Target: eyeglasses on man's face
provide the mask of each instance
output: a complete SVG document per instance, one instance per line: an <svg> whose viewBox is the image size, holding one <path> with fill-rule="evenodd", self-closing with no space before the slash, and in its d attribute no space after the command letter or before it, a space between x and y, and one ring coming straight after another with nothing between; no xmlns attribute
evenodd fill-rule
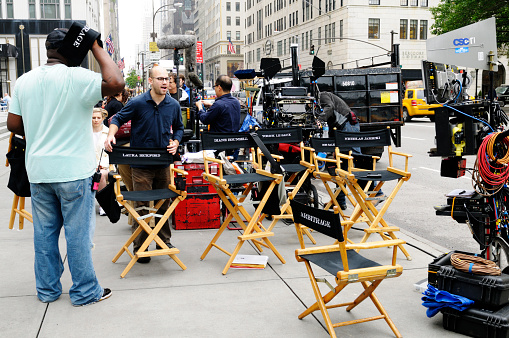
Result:
<svg viewBox="0 0 509 338"><path fill-rule="evenodd" d="M164 81L169 82L170 82L169 80L171 79L168 77L156 77L152 79L156 79L161 82L166 82Z"/></svg>

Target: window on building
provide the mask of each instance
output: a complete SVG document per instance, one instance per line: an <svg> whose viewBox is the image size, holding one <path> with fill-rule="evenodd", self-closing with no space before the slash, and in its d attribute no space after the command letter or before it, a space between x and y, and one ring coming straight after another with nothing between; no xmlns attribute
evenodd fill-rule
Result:
<svg viewBox="0 0 509 338"><path fill-rule="evenodd" d="M327 44L329 42L328 39L329 38L328 33L327 25L325 25L324 28L324 32L325 36L324 39L324 43Z"/></svg>
<svg viewBox="0 0 509 338"><path fill-rule="evenodd" d="M240 17L236 17L236 26L240 26L241 24L240 25L241 20Z"/></svg>
<svg viewBox="0 0 509 338"><path fill-rule="evenodd" d="M412 39L417 39L417 38L418 20L410 20L410 34L409 38Z"/></svg>
<svg viewBox="0 0 509 338"><path fill-rule="evenodd" d="M226 2L226 11L231 11L231 2Z"/></svg>
<svg viewBox="0 0 509 338"><path fill-rule="evenodd" d="M401 6L408 6L408 0L401 0L400 3Z"/></svg>
<svg viewBox="0 0 509 338"><path fill-rule="evenodd" d="M427 20L420 20L420 39L422 40L426 40L427 38L428 23Z"/></svg>
<svg viewBox="0 0 509 338"><path fill-rule="evenodd" d="M318 27L318 46L322 45L321 44L321 27Z"/></svg>
<svg viewBox="0 0 509 338"><path fill-rule="evenodd" d="M380 5L380 0L369 0L369 5Z"/></svg>
<svg viewBox="0 0 509 338"><path fill-rule="evenodd" d="M31 19L35 19L36 17L36 7L35 0L29 0L29 18ZM0 16L1 18L1 14Z"/></svg>
<svg viewBox="0 0 509 338"><path fill-rule="evenodd" d="M282 41L278 41L277 44L277 55L278 57L283 55L283 51L282 47L283 49Z"/></svg>
<svg viewBox="0 0 509 338"><path fill-rule="evenodd" d="M236 31L236 40L240 40L241 39L241 35L240 31Z"/></svg>
<svg viewBox="0 0 509 338"><path fill-rule="evenodd" d="M60 0L42 0L40 1L41 13L41 18L50 19L60 19L60 7L59 9Z"/></svg>
<svg viewBox="0 0 509 338"><path fill-rule="evenodd" d="M428 7L428 0L421 0L421 7Z"/></svg>
<svg viewBox="0 0 509 338"><path fill-rule="evenodd" d="M400 19L400 27L399 38L402 39L407 39L408 37L408 19Z"/></svg>
<svg viewBox="0 0 509 338"><path fill-rule="evenodd" d="M340 20L339 37L342 38L344 33L343 28L344 30L343 24L343 20Z"/></svg>
<svg viewBox="0 0 509 338"><path fill-rule="evenodd" d="M226 33L226 37L228 40L231 39L231 31L227 31Z"/></svg>
<svg viewBox="0 0 509 338"><path fill-rule="evenodd" d="M228 16L226 18L226 24L227 26L231 26L231 18L232 17Z"/></svg>
<svg viewBox="0 0 509 338"><path fill-rule="evenodd" d="M368 23L368 38L373 39L379 39L380 37L380 19L374 18L369 18Z"/></svg>
<svg viewBox="0 0 509 338"><path fill-rule="evenodd" d="M7 18L9 19L13 19L14 17L13 4L13 0L8 0L6 1L7 7Z"/></svg>
<svg viewBox="0 0 509 338"><path fill-rule="evenodd" d="M418 6L418 0L410 0L410 6Z"/></svg>
<svg viewBox="0 0 509 338"><path fill-rule="evenodd" d="M240 12L240 2L236 2L235 5L235 10L238 12Z"/></svg>
<svg viewBox="0 0 509 338"><path fill-rule="evenodd" d="M71 19L71 0L66 0L64 1L65 11L65 19Z"/></svg>
<svg viewBox="0 0 509 338"><path fill-rule="evenodd" d="M259 48L257 48L256 53L256 60L258 63L261 59L261 49Z"/></svg>
<svg viewBox="0 0 509 338"><path fill-rule="evenodd" d="M333 38L332 42L335 42L335 23L334 21L331 25L332 37Z"/></svg>

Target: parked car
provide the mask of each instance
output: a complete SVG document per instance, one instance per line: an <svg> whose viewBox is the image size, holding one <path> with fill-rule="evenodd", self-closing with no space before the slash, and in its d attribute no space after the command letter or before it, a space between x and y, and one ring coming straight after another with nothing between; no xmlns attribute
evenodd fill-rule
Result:
<svg viewBox="0 0 509 338"><path fill-rule="evenodd" d="M509 85L505 84L500 86L495 89L496 93L497 101L499 101L500 105L503 106L507 104L509 104Z"/></svg>
<svg viewBox="0 0 509 338"><path fill-rule="evenodd" d="M403 101L403 118L405 122L409 121L414 117L429 117L431 121L434 121L434 110L430 109L431 108L441 107L439 104L432 104L428 105L426 101L423 88L414 88L412 89L406 89Z"/></svg>

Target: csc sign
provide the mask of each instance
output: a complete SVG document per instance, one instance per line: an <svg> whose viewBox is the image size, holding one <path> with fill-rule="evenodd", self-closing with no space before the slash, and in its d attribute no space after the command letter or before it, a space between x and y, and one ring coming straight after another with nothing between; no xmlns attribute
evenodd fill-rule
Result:
<svg viewBox="0 0 509 338"><path fill-rule="evenodd" d="M467 46L472 43L475 43L475 38L473 37L471 38L464 38L454 39L453 41L453 45L456 46Z"/></svg>

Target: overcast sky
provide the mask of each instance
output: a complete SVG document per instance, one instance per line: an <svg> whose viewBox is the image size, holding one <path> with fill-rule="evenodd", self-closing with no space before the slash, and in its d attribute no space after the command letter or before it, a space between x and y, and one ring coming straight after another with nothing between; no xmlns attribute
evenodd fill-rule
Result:
<svg viewBox="0 0 509 338"><path fill-rule="evenodd" d="M141 17L144 11L143 6L152 6L152 0L118 0L119 5L118 5L120 49L121 53L120 57L124 57L126 70L136 66L137 54L136 47L135 45L141 41L142 36L142 22Z"/></svg>

